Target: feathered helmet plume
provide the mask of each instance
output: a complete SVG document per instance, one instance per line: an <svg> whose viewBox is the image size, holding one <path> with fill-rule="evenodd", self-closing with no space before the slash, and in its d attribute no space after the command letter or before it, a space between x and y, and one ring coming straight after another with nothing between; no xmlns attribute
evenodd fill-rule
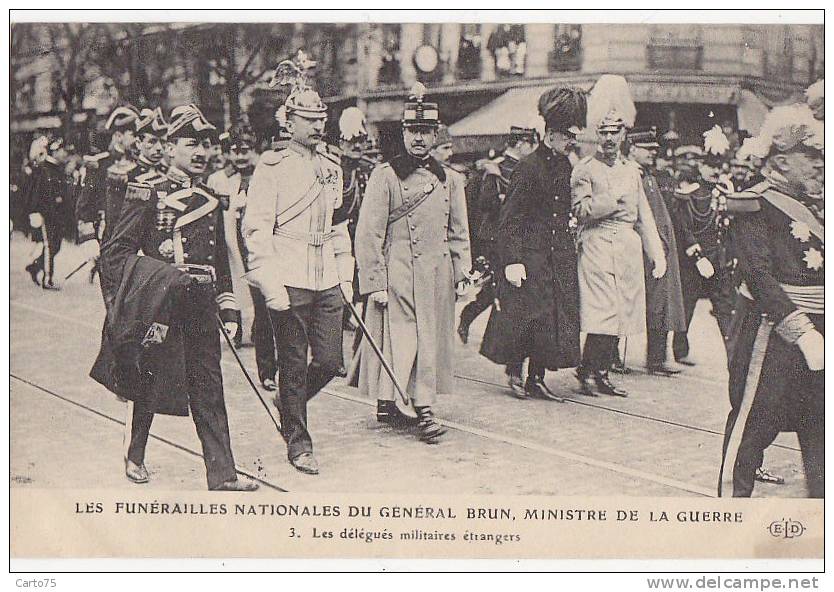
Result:
<svg viewBox="0 0 834 592"><path fill-rule="evenodd" d="M759 158L766 158L772 151L781 152L787 152L802 146L820 151L824 151L824 121L816 119L810 107L805 102L775 107L766 116L757 136L745 139L744 143L737 153L737 157L742 159L752 155Z"/></svg>
<svg viewBox="0 0 834 592"><path fill-rule="evenodd" d="M365 114L357 107L352 106L343 110L339 119L340 140L351 141L367 137L368 133Z"/></svg>
<svg viewBox="0 0 834 592"><path fill-rule="evenodd" d="M729 140L720 126L717 124L710 129L703 133L704 141L704 149L705 153L717 156L722 156L729 150L730 146Z"/></svg>
<svg viewBox="0 0 834 592"><path fill-rule="evenodd" d="M627 81L623 76L606 74L601 76L593 88L588 99L587 114L587 128L595 130L603 128L624 127L629 128L633 127L636 117L636 107L632 99Z"/></svg>
<svg viewBox="0 0 834 592"><path fill-rule="evenodd" d="M315 61L309 59L303 50L299 50L295 57L291 60L284 60L277 65L269 84L270 88L281 86L290 86L290 93L285 103L288 115L294 113L306 118L317 119L326 119L327 108L316 91L312 89L307 80L307 72L317 65Z"/></svg>

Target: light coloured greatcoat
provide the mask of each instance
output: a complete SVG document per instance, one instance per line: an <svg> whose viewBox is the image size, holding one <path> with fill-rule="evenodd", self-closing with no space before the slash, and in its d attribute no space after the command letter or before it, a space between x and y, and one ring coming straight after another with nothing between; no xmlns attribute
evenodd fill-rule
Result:
<svg viewBox="0 0 834 592"><path fill-rule="evenodd" d="M356 234L355 249L359 273L360 293L365 294L387 290L389 302L385 308L369 301L365 317L368 328L394 370L410 401L402 401L367 341L362 343L359 388L366 396L418 406L432 405L437 393L451 393L453 386L453 374L455 283L464 279L471 268L471 260L463 176L443 166L444 180L422 166L399 178L391 164L377 166L371 174L361 208ZM429 195L416 209L388 226L389 212L427 189Z"/></svg>
<svg viewBox="0 0 834 592"><path fill-rule="evenodd" d="M643 249L652 262L664 257L662 244L644 191L639 167L634 163L619 157L612 166L602 161L598 153L580 161L574 169L571 178L572 196L572 209L579 222L577 242L581 330L585 333L624 336L646 332L646 304L644 274Z"/></svg>

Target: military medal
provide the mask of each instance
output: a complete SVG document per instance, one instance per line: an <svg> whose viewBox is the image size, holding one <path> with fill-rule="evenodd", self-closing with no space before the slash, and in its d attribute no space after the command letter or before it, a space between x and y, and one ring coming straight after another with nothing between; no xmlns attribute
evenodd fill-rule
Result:
<svg viewBox="0 0 834 592"><path fill-rule="evenodd" d="M166 259L172 259L174 254L174 247L172 239L168 238L161 243L158 248L158 252Z"/></svg>

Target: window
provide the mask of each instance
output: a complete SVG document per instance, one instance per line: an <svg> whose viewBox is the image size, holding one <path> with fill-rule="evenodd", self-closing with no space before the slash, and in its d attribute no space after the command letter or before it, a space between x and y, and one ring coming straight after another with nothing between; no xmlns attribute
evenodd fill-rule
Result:
<svg viewBox="0 0 834 592"><path fill-rule="evenodd" d="M647 64L649 69L664 70L702 70L703 48L700 27L691 25L664 25L652 27L647 48Z"/></svg>
<svg viewBox="0 0 834 592"><path fill-rule="evenodd" d="M526 61L526 36L524 25L516 24L501 24L491 34L487 43L487 48L493 56L496 74L500 77L519 76L524 74Z"/></svg>
<svg viewBox="0 0 834 592"><path fill-rule="evenodd" d="M481 75L481 51L482 47L481 26L478 24L463 24L461 30L458 50L457 73L457 77L462 80L466 80L479 79Z"/></svg>
<svg viewBox="0 0 834 592"><path fill-rule="evenodd" d="M401 28L399 24L382 24L382 58L379 72L378 83L384 85L396 85L400 83L401 77L400 54L400 44Z"/></svg>
<svg viewBox="0 0 834 592"><path fill-rule="evenodd" d="M550 69L557 72L570 71L577 71L581 68L582 32L582 25L557 24L555 28L554 48L550 55Z"/></svg>

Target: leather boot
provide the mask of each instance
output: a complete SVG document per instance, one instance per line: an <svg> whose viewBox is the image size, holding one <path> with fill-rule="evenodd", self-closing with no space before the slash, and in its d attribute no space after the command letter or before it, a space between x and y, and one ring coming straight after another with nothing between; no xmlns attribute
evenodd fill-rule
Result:
<svg viewBox="0 0 834 592"><path fill-rule="evenodd" d="M418 425L420 432L420 440L429 444L436 444L442 436L446 433L447 429L437 422L431 409L428 405L421 407L416 407L419 421Z"/></svg>
<svg viewBox="0 0 834 592"><path fill-rule="evenodd" d="M582 366L579 366L576 371L575 375L579 383L579 388L578 392L584 396L595 397L599 396L594 389L590 378L590 374L586 368Z"/></svg>
<svg viewBox="0 0 834 592"><path fill-rule="evenodd" d="M615 385L611 382L607 371L594 371L594 379L599 390L602 393L614 396L627 397L628 395L627 391Z"/></svg>
<svg viewBox="0 0 834 592"><path fill-rule="evenodd" d="M564 398L557 395L551 391L544 381L542 377L536 376L528 376L525 386L525 390L527 394L535 398L559 402L565 402Z"/></svg>
<svg viewBox="0 0 834 592"><path fill-rule="evenodd" d="M33 283L39 287L41 286L40 282L38 278L39 269L36 263L32 262L24 268L28 272Z"/></svg>

